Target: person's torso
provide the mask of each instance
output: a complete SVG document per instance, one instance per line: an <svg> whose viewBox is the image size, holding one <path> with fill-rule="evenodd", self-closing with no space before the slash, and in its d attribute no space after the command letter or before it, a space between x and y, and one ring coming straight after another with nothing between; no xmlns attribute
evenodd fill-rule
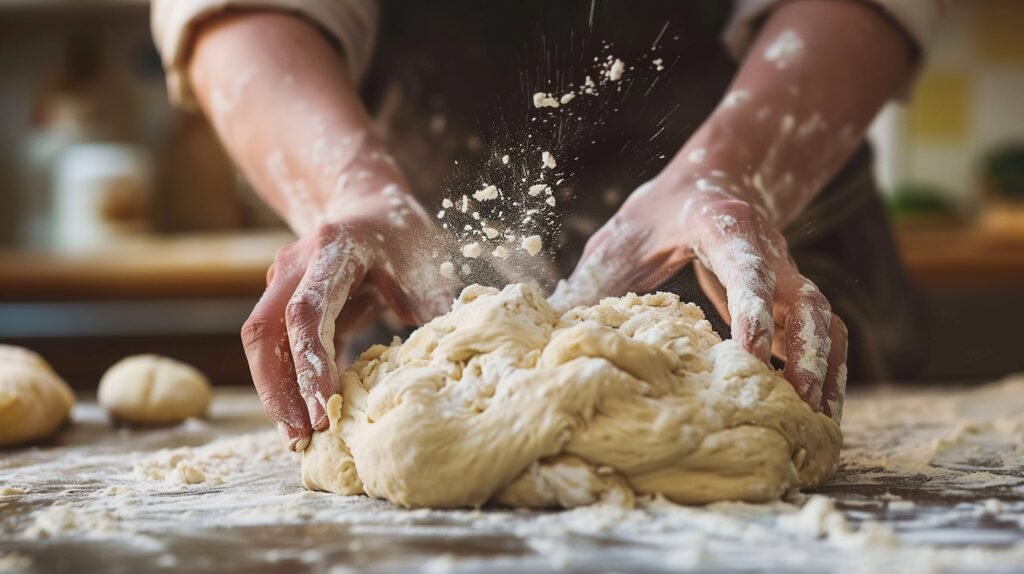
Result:
<svg viewBox="0 0 1024 574"><path fill-rule="evenodd" d="M587 237L608 218L634 188L656 175L714 108L736 70L720 39L732 3L714 0L622 2L529 0L513 2L448 1L444 2L410 2L382 1L376 55L363 89L384 136L426 206L436 206L442 196L458 196L480 188L484 182L513 188L531 183L522 162L540 163L540 150L550 150L557 157L560 185L555 186L561 222L540 230L555 246L562 273L574 264ZM557 109L533 107L532 94L547 91L557 97L573 91L577 97ZM620 80L600 82L610 57L622 60L628 68ZM588 75L597 84L592 95L579 91ZM505 153L511 157L508 166L499 160Z"/></svg>

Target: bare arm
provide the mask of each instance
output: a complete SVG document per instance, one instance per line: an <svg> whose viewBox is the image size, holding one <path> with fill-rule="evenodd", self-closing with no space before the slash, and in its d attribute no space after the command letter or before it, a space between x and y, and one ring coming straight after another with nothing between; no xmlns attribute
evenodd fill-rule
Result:
<svg viewBox="0 0 1024 574"><path fill-rule="evenodd" d="M863 3L822 0L803 0L784 4L767 20L749 51L729 91L718 108L667 167L664 173L685 178L711 177L712 171L726 172L740 190L740 194L766 217L768 223L780 229L793 220L854 152L871 120L909 74L912 57L911 44L901 31L878 10ZM704 160L696 168L689 158L697 150L703 150Z"/></svg>
<svg viewBox="0 0 1024 574"><path fill-rule="evenodd" d="M189 68L190 78L203 110L210 118L234 159L264 198L289 224L298 235L308 232L334 213L359 209L390 183L405 187L404 179L388 158L385 150L372 133L370 123L340 51L310 24L297 17L272 13L226 15L206 23L198 36Z"/></svg>

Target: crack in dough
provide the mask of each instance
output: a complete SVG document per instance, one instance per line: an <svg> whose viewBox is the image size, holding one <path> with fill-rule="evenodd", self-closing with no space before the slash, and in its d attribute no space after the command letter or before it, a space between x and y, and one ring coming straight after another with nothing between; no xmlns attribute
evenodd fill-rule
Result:
<svg viewBox="0 0 1024 574"><path fill-rule="evenodd" d="M365 494L407 507L473 507L489 503L519 507L576 507L602 502L631 506L635 494L660 494L676 502L701 504L724 500L765 501L778 498L791 488L817 486L835 470L842 439L838 426L825 415L812 412L783 378L732 341L721 341L698 307L667 293L606 298L596 306L576 308L559 317L537 289L517 283L500 290L476 285L465 288L451 311L415 331L406 341L370 347L342 376L341 393L328 400L329 430L315 433L301 463L305 487L348 495Z"/></svg>

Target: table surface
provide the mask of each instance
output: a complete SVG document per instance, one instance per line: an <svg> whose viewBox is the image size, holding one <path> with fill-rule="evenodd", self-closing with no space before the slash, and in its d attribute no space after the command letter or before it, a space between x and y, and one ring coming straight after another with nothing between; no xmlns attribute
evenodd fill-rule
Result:
<svg viewBox="0 0 1024 574"><path fill-rule="evenodd" d="M240 388L218 392L207 418L160 429L113 428L97 405L87 400L76 406L71 424L46 444L0 452L0 572L336 572L642 572L786 570L796 572L960 571L1020 572L1024 564L1024 379L1014 379L972 389L886 387L852 394L847 400L841 468L816 494L792 493L785 502L761 505L725 503L701 507L681 507L662 500L641 500L635 509L598 506L567 511L527 512L488 508L475 510L402 510L380 501L304 491L299 480L297 455L284 451L266 422L254 393ZM183 480L189 469L199 469L202 479Z"/></svg>

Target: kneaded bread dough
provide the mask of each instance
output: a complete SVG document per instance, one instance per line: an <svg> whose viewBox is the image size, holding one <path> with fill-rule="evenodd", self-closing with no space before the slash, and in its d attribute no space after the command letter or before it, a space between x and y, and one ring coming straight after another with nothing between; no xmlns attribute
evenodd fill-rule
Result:
<svg viewBox="0 0 1024 574"><path fill-rule="evenodd" d="M9 446L34 441L50 435L67 419L74 404L74 396L71 389L41 356L25 348L4 345L0 345L0 446Z"/></svg>
<svg viewBox="0 0 1024 574"><path fill-rule="evenodd" d="M124 358L108 369L101 379L98 391L98 401L114 419L130 423L159 425L178 423L187 418L203 415L208 405L212 394L210 384L202 373L188 364L169 358L156 355L137 355Z"/></svg>
<svg viewBox="0 0 1024 574"><path fill-rule="evenodd" d="M765 501L777 498L790 488L814 486L829 477L835 469L842 440L837 423L804 405L786 380L733 341L720 341L698 307L667 293L604 299L599 305L575 308L559 318L537 289L517 283L501 290L473 285L463 290L452 311L415 331L405 343L371 347L342 375L341 394L328 399L329 430L315 433L302 461L303 482L309 488L351 495L362 493L408 507L471 507L489 503L522 507L575 507L605 500L631 505L634 493L661 494L678 503L706 503L724 500Z"/></svg>

